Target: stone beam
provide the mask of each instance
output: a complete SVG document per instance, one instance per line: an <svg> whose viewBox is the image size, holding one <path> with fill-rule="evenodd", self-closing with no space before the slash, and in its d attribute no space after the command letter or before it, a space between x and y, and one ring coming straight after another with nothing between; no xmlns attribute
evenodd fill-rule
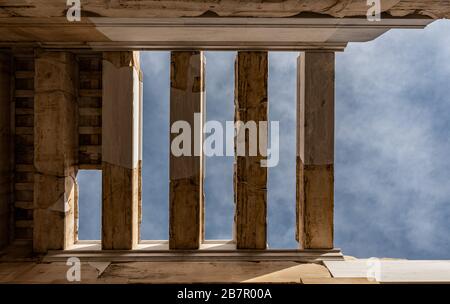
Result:
<svg viewBox="0 0 450 304"><path fill-rule="evenodd" d="M235 170L234 179L236 211L235 216L235 237L238 249L265 249L267 240L266 222L267 212L267 168L260 165L265 158L261 155L259 147L255 155L250 155L249 145L253 142L259 144L259 134L262 130L258 125L260 121L268 121L268 98L267 93L268 71L268 52L238 52L236 60L235 73L235 122L241 122L245 124L254 122L259 129L256 135L241 125L237 129L236 146L240 145L245 148L245 156L235 155Z"/></svg>
<svg viewBox="0 0 450 304"><path fill-rule="evenodd" d="M10 98L11 82L11 58L9 54L5 53L0 53L0 248L2 248L8 244L10 236L9 232L10 220L11 192L12 163L11 160L11 110L10 106L11 102Z"/></svg>
<svg viewBox="0 0 450 304"><path fill-rule="evenodd" d="M204 93L205 83L204 66L205 62L203 52L195 51L176 51L171 53L170 116L170 125L174 132L170 136L171 147L180 148L185 148L186 152L181 155L175 154L172 148L170 155L170 183L169 200L170 204L169 235L169 249L198 249L203 239L203 221L204 207L203 202L204 198L203 187L204 170L203 161L202 135L204 116ZM180 121L186 121L189 125L189 129L179 129L175 128ZM184 135L188 136L189 142L185 141L180 145L176 144L178 142L176 138ZM189 147L184 146L189 143Z"/></svg>
<svg viewBox="0 0 450 304"><path fill-rule="evenodd" d="M328 249L333 248L333 208L334 186L334 100L335 56L333 52L306 52L301 54L298 60L297 124L297 227L297 239L302 249Z"/></svg>
<svg viewBox="0 0 450 304"><path fill-rule="evenodd" d="M77 153L78 147L77 142L78 136L76 116L76 63L72 54L68 52L57 52L37 51L35 65L35 84L34 149L35 153L34 158L35 173L34 184L34 219L33 246L35 252L45 252L51 249L66 249L74 243L75 234L74 229L74 210L77 194L76 173Z"/></svg>
<svg viewBox="0 0 450 304"><path fill-rule="evenodd" d="M133 249L139 242L139 228L141 203L139 187L140 183L141 149L141 126L140 122L142 78L139 65L139 52L103 52L103 86L102 131L102 181L103 186L102 197L102 249L121 249L126 250Z"/></svg>
<svg viewBox="0 0 450 304"><path fill-rule="evenodd" d="M198 0L194 1L152 0L130 2L125 5L119 1L89 0L91 1L82 1L82 16L88 15L102 17L130 18L141 17L152 18L212 16L229 17L292 17L302 13L311 13L322 14L335 17L354 16L365 16L368 9L367 0L322 0L318 1L310 0L249 1L237 0ZM450 17L450 9L447 1L437 0L382 0L380 10L394 16L405 16L417 14L438 18ZM27 1L26 4L11 0L0 4L0 17L20 16L33 17L65 17L67 6L66 1L54 0L41 0Z"/></svg>

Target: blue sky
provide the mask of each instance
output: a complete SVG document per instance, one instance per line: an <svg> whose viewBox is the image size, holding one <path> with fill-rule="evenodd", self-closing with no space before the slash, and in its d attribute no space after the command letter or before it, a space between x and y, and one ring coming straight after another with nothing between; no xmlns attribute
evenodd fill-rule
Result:
<svg viewBox="0 0 450 304"><path fill-rule="evenodd" d="M450 21L441 20L433 23L424 30L393 30L371 42L349 44L345 51L336 55L335 236L335 246L343 249L344 254L360 257L393 257L417 259L450 259L450 104ZM168 239L169 71L169 52L143 52L141 60L144 77L144 132L143 209L142 239ZM296 80L296 52L269 52L269 118L280 121L280 161L278 166L269 169L268 202L268 240L271 248L296 248L295 234L295 132ZM233 218L232 157L209 157L206 162L205 196L206 200L206 239L231 239ZM206 82L207 120L233 120L234 52L206 52ZM80 195L80 239L100 239L101 173L83 171L79 173Z"/></svg>

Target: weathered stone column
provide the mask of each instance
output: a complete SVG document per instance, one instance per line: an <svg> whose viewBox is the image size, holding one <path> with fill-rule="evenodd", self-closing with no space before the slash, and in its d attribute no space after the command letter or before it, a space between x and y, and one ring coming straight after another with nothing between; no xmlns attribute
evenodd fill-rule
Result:
<svg viewBox="0 0 450 304"><path fill-rule="evenodd" d="M263 131L260 127L259 122L268 120L268 98L267 93L268 71L268 52L238 52L236 60L235 75L235 121L244 123L237 127L236 152L240 146L245 148L245 156L237 154L235 158L235 174L234 179L236 211L235 216L235 237L238 249L265 249L267 241L266 221L267 213L267 168L261 166L261 162L267 158L260 153L259 146L259 133ZM252 133L251 125L254 121L258 130L257 133ZM255 155L251 155L251 142L257 150Z"/></svg>
<svg viewBox="0 0 450 304"><path fill-rule="evenodd" d="M304 52L298 58L297 134L297 222L298 226L297 237L301 248L308 249L333 249L333 209L334 187L334 89L335 73L335 54L331 52Z"/></svg>
<svg viewBox="0 0 450 304"><path fill-rule="evenodd" d="M10 65L11 59L9 54L4 53L0 53L0 248L2 248L8 244L9 240L10 211L12 182L11 180L12 172L11 149L11 126L10 89L11 69Z"/></svg>
<svg viewBox="0 0 450 304"><path fill-rule="evenodd" d="M102 195L103 199L102 210L102 249L118 249L127 250L132 249L138 244L139 238L140 204L140 192L139 187L140 183L141 131L141 74L139 66L139 52L125 52L103 52L103 99L102 122L102 179L103 188Z"/></svg>
<svg viewBox="0 0 450 304"><path fill-rule="evenodd" d="M36 53L35 68L35 88L34 145L35 149L34 162L35 169L34 188L34 217L33 246L35 252L45 252L51 249L65 249L74 243L74 209L77 190L76 179L77 169L76 165L78 133L77 126L75 81L76 77L76 65L73 54L66 52L50 52L45 51Z"/></svg>
<svg viewBox="0 0 450 304"><path fill-rule="evenodd" d="M177 127L178 122L183 121L189 123L189 129L176 129L170 136L171 147L185 148L189 155L175 155L171 150L170 157L170 186L169 199L170 203L169 238L169 249L198 249L203 238L203 201L204 197L203 188L204 169L203 164L203 137L202 133L204 118L204 88L205 84L204 67L204 56L202 52L196 51L173 51L171 55L171 78L170 101L170 124L172 129ZM176 137L184 135L176 133L186 132L187 138L180 146L173 141Z"/></svg>

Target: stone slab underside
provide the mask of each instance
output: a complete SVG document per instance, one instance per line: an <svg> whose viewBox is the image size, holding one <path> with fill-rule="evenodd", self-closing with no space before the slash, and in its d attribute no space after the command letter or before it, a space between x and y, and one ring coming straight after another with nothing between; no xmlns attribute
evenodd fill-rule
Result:
<svg viewBox="0 0 450 304"><path fill-rule="evenodd" d="M342 261L326 261L322 263L300 263L285 261L265 261L259 263L242 261L224 262L213 261L209 262L87 262L81 262L81 283L114 283L121 284L132 283L136 284L175 283L275 283L332 284L405 283L450 283L449 269L450 261L379 260L381 264L380 276L375 280L366 278L377 274L367 270L374 261L361 259ZM66 280L66 274L69 267L63 262L40 263L36 262L0 262L0 283L71 283Z"/></svg>
<svg viewBox="0 0 450 304"><path fill-rule="evenodd" d="M287 262L263 262L259 263L249 262L185 262L181 263L159 262L137 262L119 263L97 262L81 262L81 283L115 283L122 284L126 283L143 284L166 283L233 283L237 282L250 283L369 283L367 279L337 279L333 278L326 267L320 264ZM45 264L25 262L21 263L0 263L0 283L71 283L66 280L66 274L69 267L63 262L57 262Z"/></svg>
<svg viewBox="0 0 450 304"><path fill-rule="evenodd" d="M169 0L157 1L153 0L127 1L81 0L84 16L101 17L195 17L204 15L208 16L245 17L289 17L304 13L313 13L324 14L337 17L362 16L366 15L367 7L366 0L281 0L275 1L207 0L186 1L176 0ZM60 17L65 16L66 8L66 1L54 0L37 0L33 1L23 0L7 0L0 3L0 17ZM441 18L450 17L450 1L444 0L383 0L382 5L382 11L394 16L399 17L415 14L425 15L434 18Z"/></svg>

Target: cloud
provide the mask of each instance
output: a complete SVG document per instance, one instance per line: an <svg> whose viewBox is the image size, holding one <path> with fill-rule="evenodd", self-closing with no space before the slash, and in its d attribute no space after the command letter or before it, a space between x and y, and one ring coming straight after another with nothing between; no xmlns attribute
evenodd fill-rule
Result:
<svg viewBox="0 0 450 304"><path fill-rule="evenodd" d="M143 197L141 239L151 239L155 240L168 239L168 221L169 215L168 211L169 205L168 199L169 185L169 126L170 60L170 52L146 52L141 54L141 66L144 73L144 96L143 105L144 111L143 134L143 187L142 191Z"/></svg>
<svg viewBox="0 0 450 304"><path fill-rule="evenodd" d="M101 195L101 180L102 178L101 171L95 170L80 170L77 177L79 189L79 224L78 236L80 240L99 240L101 237L101 204L102 200Z"/></svg>
<svg viewBox="0 0 450 304"><path fill-rule="evenodd" d="M449 22L439 22L422 31L392 31L372 42L361 44L350 44L344 53L337 55L336 142L336 242L346 253L361 256L385 256L419 258L448 258L450 244L448 216L450 212L450 190L448 171L450 163L445 155L450 150L448 131L449 118L445 111L449 111L450 103L448 98L450 91L449 86L439 86L443 79L448 81L450 75L448 67L441 64L450 59L450 53L442 54L449 47L442 47L442 36L448 36Z"/></svg>

